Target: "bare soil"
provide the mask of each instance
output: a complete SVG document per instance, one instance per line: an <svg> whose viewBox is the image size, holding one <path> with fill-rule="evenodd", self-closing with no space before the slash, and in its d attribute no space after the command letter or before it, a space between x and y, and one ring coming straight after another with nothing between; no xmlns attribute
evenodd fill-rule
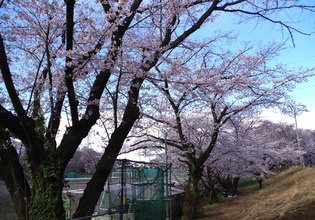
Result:
<svg viewBox="0 0 315 220"><path fill-rule="evenodd" d="M210 219L221 220L228 220L239 219L240 211L245 205L246 207L246 199L249 194L248 190L242 189L241 195L237 197L230 198L226 198L220 203L215 204L202 207L199 211L196 220L206 220Z"/></svg>

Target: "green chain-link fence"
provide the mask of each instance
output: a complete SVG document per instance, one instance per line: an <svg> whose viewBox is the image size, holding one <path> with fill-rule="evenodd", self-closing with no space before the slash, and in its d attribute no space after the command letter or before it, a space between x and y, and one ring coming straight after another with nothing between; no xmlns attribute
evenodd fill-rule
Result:
<svg viewBox="0 0 315 220"><path fill-rule="evenodd" d="M109 213L108 215L96 217L95 219L102 220L109 219L116 220L114 219L151 220L158 220L165 219L166 208L165 197L165 180L168 169L165 169L165 166L156 164L134 162L125 160L117 160L110 177L107 182L103 192L100 197L95 210L95 214L105 213Z"/></svg>

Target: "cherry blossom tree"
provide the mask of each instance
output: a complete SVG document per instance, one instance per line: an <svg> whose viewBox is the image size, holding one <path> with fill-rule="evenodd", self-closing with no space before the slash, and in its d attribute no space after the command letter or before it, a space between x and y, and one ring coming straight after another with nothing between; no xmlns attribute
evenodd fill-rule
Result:
<svg viewBox="0 0 315 220"><path fill-rule="evenodd" d="M159 77L149 80L153 85L164 97L160 102L145 109L143 114L149 118L155 126L168 132L168 145L173 147L178 156L173 157L172 160L179 160L186 165L189 171L189 178L185 193L185 200L183 208L184 215L191 219L194 215L197 201L198 183L201 177L204 165L208 160L226 123L234 117L241 114L253 115L262 107L274 107L281 104L286 98L286 93L292 89L295 83L301 82L314 73L306 68L300 72L288 69L281 65L273 65L269 62L276 56L282 46L272 43L252 52L253 48L246 45L244 49L235 53L228 51L221 53L215 51L212 46L209 51L206 46L192 58L188 51L181 55L181 62L172 63L175 58L168 61L156 68ZM234 161L242 155L264 154L255 152L261 150L257 146L245 150L242 145L235 145L235 151L230 151ZM267 174L266 166L263 166L264 160L262 157L260 162L249 159L248 163L257 162L257 166ZM170 71L177 73L173 76L166 73ZM235 167L235 172L246 172ZM221 159L222 164L226 164L227 160ZM199 59L203 57L201 63L193 59ZM252 165L247 172L252 173ZM141 141L139 149L145 142ZM219 152L225 152L222 148ZM154 96L158 96L155 92ZM152 99L149 95L148 99ZM144 125L147 127L152 125Z"/></svg>
<svg viewBox="0 0 315 220"><path fill-rule="evenodd" d="M286 165L292 166L298 164L300 158L305 152L298 149L297 145L294 141L294 131L291 126L279 123L274 123L267 121L260 121L256 119L250 119L246 118L240 121L234 118L228 121L228 129L225 129L219 139L217 145L210 156L208 161L206 162L206 166L212 168L213 172L212 173L222 184L228 194L231 193L232 195L236 194L237 184L235 184L233 188L230 179L237 178L237 179L251 177L257 179L261 188L264 176L270 174L274 174L274 168L280 167ZM221 181L222 179L228 181Z"/></svg>
<svg viewBox="0 0 315 220"><path fill-rule="evenodd" d="M299 149L305 153L312 154L314 151L314 130L304 129L299 129L300 136L299 145L296 136L296 128L294 124L280 123L275 123L268 121L263 121L256 130L255 133L259 134L262 133L267 134L263 137L266 138L266 142L274 145L274 148L285 147L285 146L294 148L295 149ZM276 163L274 164L281 168L284 165L286 165L285 161L281 161L281 159L278 161L281 163ZM290 155L288 153L287 158L290 158ZM272 142L271 140L278 140ZM290 165L290 163L287 164Z"/></svg>
<svg viewBox="0 0 315 220"><path fill-rule="evenodd" d="M65 213L62 201L63 176L65 168L83 140L98 121L101 113L107 110L106 125L112 125L107 130L107 145L104 153L96 166L96 171L87 186L73 217L80 217L92 214L96 203L123 143L140 114L138 103L140 90L146 79L155 78L166 61L172 64L176 71L176 60L168 61L188 45L200 47L206 43L192 43L187 40L206 23L214 21L220 13L244 14L250 18L258 17L277 24L286 29L290 35L299 31L272 16L275 11L297 9L313 10L314 5L302 5L297 1L283 1L277 0L248 2L244 0L223 1L219 0L171 0L153 0L147 1L139 0L63 1L35 1L25 0L9 1L1 0L0 5L0 54L1 82L0 91L1 95L0 116L0 175L4 180L13 200L19 219L65 219ZM17 153L11 141L11 137L21 140L25 149L25 159L27 168L31 175L31 186L25 179L24 169L19 162ZM222 116L231 114L227 109L220 113L216 112L219 105L211 101L215 123L220 124L225 120ZM60 128L61 119L67 117L70 123L64 132ZM226 55L227 61L220 67L227 67L235 62ZM185 141L184 145L187 158L191 154L190 148ZM220 87L221 80L210 76L211 80ZM260 92L255 86L248 91ZM200 162L205 161L207 156L202 156ZM211 138L216 141L217 133ZM198 93L203 98L204 93ZM215 127L216 132L220 127Z"/></svg>
<svg viewBox="0 0 315 220"><path fill-rule="evenodd" d="M314 130L304 129L299 129L300 135L300 141L301 149L307 152L308 154L315 155L315 132Z"/></svg>
<svg viewBox="0 0 315 220"><path fill-rule="evenodd" d="M90 148L84 147L86 148L84 148L77 150L73 157L69 162L65 171L68 172L79 172L88 173L92 174L94 172L95 168L96 165L101 156L101 154Z"/></svg>
<svg viewBox="0 0 315 220"><path fill-rule="evenodd" d="M7 90L3 90L1 109L2 143L1 153L2 165L9 168L3 171L15 170L20 173L1 172L16 205L19 218L42 219L61 219L65 217L61 196L63 172L83 139L100 117L100 106L113 106L113 124L105 152L96 167L96 171L87 186L74 216L78 217L92 214L96 203L117 156L128 133L139 114L137 104L139 91L145 78L145 73L152 68L163 54L175 48L201 26L211 14L218 3L207 2L185 3L178 4L177 1L135 1L102 1L98 2L70 1L63 2L51 1L28 1L2 2L2 29L0 41L2 83ZM31 188L24 179L22 168L18 163L10 164L17 157L10 143L9 131L22 141L26 149L26 159L32 180ZM58 146L56 139L61 117L70 113L71 125L67 128ZM198 20L192 21L187 15L188 10ZM188 26L178 28L181 21ZM199 10L199 4L203 4L203 10Z"/></svg>

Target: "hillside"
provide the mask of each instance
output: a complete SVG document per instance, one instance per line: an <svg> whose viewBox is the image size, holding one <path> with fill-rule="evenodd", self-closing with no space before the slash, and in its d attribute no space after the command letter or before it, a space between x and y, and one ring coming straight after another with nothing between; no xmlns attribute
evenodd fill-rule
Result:
<svg viewBox="0 0 315 220"><path fill-rule="evenodd" d="M268 179L263 182L263 189L258 190L258 185L254 185L242 188L240 196L235 198L227 198L224 202L217 204L205 206L200 211L197 219L202 220L210 219L223 220L273 220L277 219L286 220L308 220L315 219L315 167L309 168L294 167Z"/></svg>

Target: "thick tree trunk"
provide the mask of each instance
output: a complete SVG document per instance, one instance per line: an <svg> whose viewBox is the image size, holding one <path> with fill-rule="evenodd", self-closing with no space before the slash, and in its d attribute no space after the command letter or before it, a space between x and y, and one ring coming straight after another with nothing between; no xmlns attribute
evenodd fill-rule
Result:
<svg viewBox="0 0 315 220"><path fill-rule="evenodd" d="M231 190L232 196L236 196L238 191L238 185L240 177L239 179L239 177L235 177L234 179L233 177L232 189Z"/></svg>
<svg viewBox="0 0 315 220"><path fill-rule="evenodd" d="M202 183L204 187L204 194L207 200L207 203L215 203L219 202L219 199L216 192L215 187L215 179L213 177L211 172L209 168L207 166L207 174L205 178L201 178Z"/></svg>
<svg viewBox="0 0 315 220"><path fill-rule="evenodd" d="M219 202L219 198L216 191L214 187L212 187L209 191L208 195L209 197L208 202L211 203L217 203Z"/></svg>
<svg viewBox="0 0 315 220"><path fill-rule="evenodd" d="M10 166L10 168L5 168L8 175L2 176L4 178L5 184L8 190L13 201L16 212L17 215L20 220L24 220L28 219L28 209L29 197L30 193L28 184L25 178L24 177L23 171L19 165L13 165L15 166Z"/></svg>
<svg viewBox="0 0 315 220"><path fill-rule="evenodd" d="M54 219L62 220L66 218L65 208L63 207L62 192L64 184L63 179L63 170L58 167L58 161L51 161L51 163L47 162L45 166L41 164L40 170L35 177L31 177L32 183L32 194L29 206L29 220Z"/></svg>
<svg viewBox="0 0 315 220"><path fill-rule="evenodd" d="M63 206L62 193L62 188L59 187L60 184L49 182L51 183L45 183L45 187L38 189L37 190L32 197L31 203L29 207L29 220L41 220L52 219L50 220L56 219L61 220L66 219L66 215L65 210Z"/></svg>
<svg viewBox="0 0 315 220"><path fill-rule="evenodd" d="M141 86L143 79L137 78L133 80L133 84L130 88L128 104L127 104L122 121L119 127L115 129L111 137L104 153L101 159L96 166L96 171L87 185L83 195L80 200L79 204L75 213L73 216L75 218L88 216L92 215L99 197L102 191L106 181L111 171L115 161L121 149L124 142L134 123L137 119L140 113L138 108L137 103L139 92L139 88L133 85L137 84Z"/></svg>
<svg viewBox="0 0 315 220"><path fill-rule="evenodd" d="M130 129L125 129L125 131L121 133L116 134L114 133L109 144L106 149L104 154L99 162L96 166L96 170L93 176L86 186L84 193L80 200L79 204L75 213L73 216L75 218L88 216L93 214L95 207L100 195L104 189L105 183L111 171L122 145L126 135L123 133L128 133Z"/></svg>
<svg viewBox="0 0 315 220"><path fill-rule="evenodd" d="M190 172L190 174L187 185L185 189L185 198L183 206L183 215L182 219L184 220L188 220L193 219L196 213L197 204L198 196L198 183L201 177L201 168L192 167L189 169L194 172Z"/></svg>
<svg viewBox="0 0 315 220"><path fill-rule="evenodd" d="M185 189L185 198L183 206L183 220L193 219L196 213L197 202L198 194L197 183L198 185L198 180L192 177L190 177L188 181L188 183Z"/></svg>
<svg viewBox="0 0 315 220"><path fill-rule="evenodd" d="M24 220L28 218L28 206L30 194L30 191L28 183L25 178L23 168L19 162L18 154L17 153L11 142L8 132L0 128L0 177L4 179L7 188L12 198L17 215L20 220Z"/></svg>
<svg viewBox="0 0 315 220"><path fill-rule="evenodd" d="M228 176L223 178L222 178L219 176L216 177L220 185L224 188L225 192L225 196L233 196L237 195L238 189L239 177L232 178Z"/></svg>
<svg viewBox="0 0 315 220"><path fill-rule="evenodd" d="M259 189L262 189L262 185L263 179L261 178L256 178L257 182L259 186Z"/></svg>
<svg viewBox="0 0 315 220"><path fill-rule="evenodd" d="M110 173L115 162L115 160L120 150L122 148L113 144L106 148L106 150L104 154L99 162L96 167L96 170L93 176L86 186L84 193L80 200L79 204L73 216L73 218L83 217L92 215L100 195L104 189L105 182L106 182Z"/></svg>

